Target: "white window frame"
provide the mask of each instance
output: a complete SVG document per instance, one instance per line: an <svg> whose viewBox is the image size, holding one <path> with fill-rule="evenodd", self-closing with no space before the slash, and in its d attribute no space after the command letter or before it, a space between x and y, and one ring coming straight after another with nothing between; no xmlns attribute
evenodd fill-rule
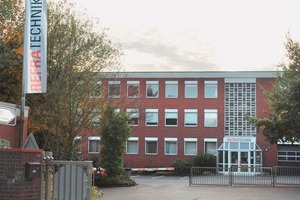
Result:
<svg viewBox="0 0 300 200"><path fill-rule="evenodd" d="M88 154L99 154L101 150L100 146L100 142L101 138L100 136L89 136L88 139ZM90 141L98 141L99 145L98 143L99 147L99 151L90 151Z"/></svg>
<svg viewBox="0 0 300 200"><path fill-rule="evenodd" d="M194 98L198 98L198 81L185 81L185 98ZM194 92L196 92L194 96L191 96L189 97L187 91L188 91L187 87L188 89L188 86L196 86L196 91Z"/></svg>
<svg viewBox="0 0 300 200"><path fill-rule="evenodd" d="M184 126L187 127L197 127L198 125L198 110L196 109L184 109ZM196 124L187 123L187 119L188 119L186 115L188 114L195 114L196 116Z"/></svg>
<svg viewBox="0 0 300 200"><path fill-rule="evenodd" d="M121 92L121 81L108 81L108 97L111 98L120 98ZM110 86L112 85L119 85L119 94L117 95L112 95L111 96L110 91L111 93L110 88L111 90Z"/></svg>
<svg viewBox="0 0 300 200"><path fill-rule="evenodd" d="M179 97L178 90L178 81L165 81L165 98L177 98ZM170 87L169 89L168 86L177 86L176 91L177 89L176 94L169 94Z"/></svg>
<svg viewBox="0 0 300 200"><path fill-rule="evenodd" d="M145 125L148 126L158 126L158 120L159 122L158 117L159 119L158 109L146 109L145 114L146 115L145 118ZM146 124L148 123L147 116L148 113L155 113L157 117L157 119L156 124Z"/></svg>
<svg viewBox="0 0 300 200"><path fill-rule="evenodd" d="M204 112L204 127L218 127L218 113L217 109L205 109ZM208 115L216 115L215 118L216 122L215 124L207 123L211 120L208 120L212 118L208 118Z"/></svg>
<svg viewBox="0 0 300 200"><path fill-rule="evenodd" d="M164 155L169 155L167 156L172 155L177 155L178 153L178 139L176 138L164 138ZM175 152L173 153L167 152L167 144L170 143L177 145L175 147Z"/></svg>
<svg viewBox="0 0 300 200"><path fill-rule="evenodd" d="M91 124L99 124L101 119L101 109L95 109L97 108L93 109L93 111L92 111L90 120Z"/></svg>
<svg viewBox="0 0 300 200"><path fill-rule="evenodd" d="M133 124L129 123L130 126L138 126L139 124L139 109L133 109L129 108L125 110L127 111L126 112L130 118L130 120L133 119L137 119L137 124Z"/></svg>
<svg viewBox="0 0 300 200"><path fill-rule="evenodd" d="M214 151L213 155L217 156L217 151L218 151L217 147L217 143L218 139L216 138L204 138L204 153L210 153L208 152L207 151L207 143L215 143L215 153Z"/></svg>
<svg viewBox="0 0 300 200"><path fill-rule="evenodd" d="M126 143L126 154L131 155L137 155L139 151L139 138L137 137L129 137ZM136 142L137 143L137 147L136 152L128 152L128 142Z"/></svg>
<svg viewBox="0 0 300 200"><path fill-rule="evenodd" d="M140 94L140 81L127 81L127 97L130 98L139 98ZM131 86L138 87L138 94L137 95L129 96L129 87Z"/></svg>
<svg viewBox="0 0 300 200"><path fill-rule="evenodd" d="M158 155L158 138L156 137L145 137L145 155ZM156 153L147 153L147 142L156 142Z"/></svg>
<svg viewBox="0 0 300 200"><path fill-rule="evenodd" d="M165 126L172 127L177 127L178 125L178 109L165 109ZM176 114L176 125L167 125L167 119L174 119L172 118L167 118L167 114L168 116L169 114L174 115Z"/></svg>
<svg viewBox="0 0 300 200"><path fill-rule="evenodd" d="M98 92L98 96L97 94L96 96L97 92L91 92L90 94L90 98L101 98L102 96L102 81L98 81L96 84L96 90L100 90Z"/></svg>
<svg viewBox="0 0 300 200"><path fill-rule="evenodd" d="M218 98L218 81L204 81L204 98L210 98L210 99L214 98ZM212 94L209 92L208 93L209 87L210 87L215 87L215 94L212 96L208 94Z"/></svg>
<svg viewBox="0 0 300 200"><path fill-rule="evenodd" d="M194 156L197 155L198 151L198 139L196 138L184 138L184 155L190 156ZM195 143L195 153L187 153L187 149L186 151L187 146L186 143Z"/></svg>
<svg viewBox="0 0 300 200"><path fill-rule="evenodd" d="M146 98L159 98L159 81L146 81ZM157 95L155 96L148 96L148 86L154 86L152 85L157 85ZM152 93L153 95L153 92Z"/></svg>
<svg viewBox="0 0 300 200"><path fill-rule="evenodd" d="M82 152L82 136L75 136L73 140L74 143L76 143L76 141L79 141L78 146L78 151L76 151L77 154L81 154Z"/></svg>

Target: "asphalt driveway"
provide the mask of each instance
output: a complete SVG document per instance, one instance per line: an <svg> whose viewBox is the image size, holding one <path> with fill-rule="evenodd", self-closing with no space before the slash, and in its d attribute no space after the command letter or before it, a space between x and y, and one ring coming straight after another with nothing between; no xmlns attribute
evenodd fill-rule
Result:
<svg viewBox="0 0 300 200"><path fill-rule="evenodd" d="M300 187L279 187L257 186L237 186L233 187L225 186L189 186L188 177L148 176L134 176L133 178L138 184L138 186L130 187L104 188L101 189L104 194L103 200L203 200L242 200L300 200Z"/></svg>

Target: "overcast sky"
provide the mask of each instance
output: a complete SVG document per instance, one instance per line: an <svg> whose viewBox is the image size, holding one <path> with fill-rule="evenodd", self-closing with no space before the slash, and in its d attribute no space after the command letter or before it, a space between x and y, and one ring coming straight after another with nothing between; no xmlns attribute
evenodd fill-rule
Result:
<svg viewBox="0 0 300 200"><path fill-rule="evenodd" d="M121 44L124 53L122 65L125 71L186 71L197 70L201 71L230 70L277 70L277 65L284 60L285 54L284 43L286 39L286 34L290 31L291 38L300 40L300 0L294 0L69 0L77 2L80 8L85 8L91 16L99 18L101 26L109 29L107 33L112 42Z"/></svg>

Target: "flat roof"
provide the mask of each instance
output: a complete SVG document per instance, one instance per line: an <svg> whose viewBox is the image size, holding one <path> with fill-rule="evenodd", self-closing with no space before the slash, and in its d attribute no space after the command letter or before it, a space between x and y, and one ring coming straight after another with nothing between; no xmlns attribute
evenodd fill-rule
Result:
<svg viewBox="0 0 300 200"><path fill-rule="evenodd" d="M138 72L115 72L116 78L276 78L276 77L279 72L277 71L151 71L153 72L147 71L142 71Z"/></svg>

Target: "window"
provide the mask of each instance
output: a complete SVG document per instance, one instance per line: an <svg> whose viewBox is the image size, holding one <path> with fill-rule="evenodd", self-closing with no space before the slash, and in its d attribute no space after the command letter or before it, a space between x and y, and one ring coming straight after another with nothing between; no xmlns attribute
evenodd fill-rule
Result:
<svg viewBox="0 0 300 200"><path fill-rule="evenodd" d="M82 151L82 136L76 136L73 141L75 146L76 151L79 155Z"/></svg>
<svg viewBox="0 0 300 200"><path fill-rule="evenodd" d="M129 125L136 126L139 124L139 110L137 109L126 109L126 111L130 118Z"/></svg>
<svg viewBox="0 0 300 200"><path fill-rule="evenodd" d="M165 109L165 125L168 126L177 126L178 120L178 110L176 109Z"/></svg>
<svg viewBox="0 0 300 200"><path fill-rule="evenodd" d="M101 110L99 109L94 108L90 114L90 120L91 124L99 124L100 122Z"/></svg>
<svg viewBox="0 0 300 200"><path fill-rule="evenodd" d="M185 81L185 98L198 98L198 81Z"/></svg>
<svg viewBox="0 0 300 200"><path fill-rule="evenodd" d="M205 138L204 140L205 144L204 151L205 153L212 154L216 156L217 154L217 138Z"/></svg>
<svg viewBox="0 0 300 200"><path fill-rule="evenodd" d="M89 137L88 138L88 153L99 153L100 151L100 137L98 136L91 136Z"/></svg>
<svg viewBox="0 0 300 200"><path fill-rule="evenodd" d="M165 98L178 98L178 81L165 81Z"/></svg>
<svg viewBox="0 0 300 200"><path fill-rule="evenodd" d="M158 109L146 109L146 125L149 126L157 126L158 124Z"/></svg>
<svg viewBox="0 0 300 200"><path fill-rule="evenodd" d="M277 154L277 159L280 163L280 161L289 162L300 162L300 151L278 151Z"/></svg>
<svg viewBox="0 0 300 200"><path fill-rule="evenodd" d="M165 138L165 155L177 155L177 138Z"/></svg>
<svg viewBox="0 0 300 200"><path fill-rule="evenodd" d="M109 81L108 86L108 96L111 98L119 98L120 96L120 81Z"/></svg>
<svg viewBox="0 0 300 200"><path fill-rule="evenodd" d="M159 94L159 82L157 81L146 81L146 97L149 98L158 98Z"/></svg>
<svg viewBox="0 0 300 200"><path fill-rule="evenodd" d="M197 153L197 138L184 138L184 155L196 155Z"/></svg>
<svg viewBox="0 0 300 200"><path fill-rule="evenodd" d="M218 117L217 110L215 109L205 109L204 112L204 126L207 127L216 127L218 126L218 122L217 117Z"/></svg>
<svg viewBox="0 0 300 200"><path fill-rule="evenodd" d="M256 79L251 79L253 78L248 79L244 78L242 80L238 79L232 79L226 78L224 87L225 91L224 95L225 99L224 116L224 135L229 136L256 136L257 131L255 126L249 123L248 117L256 117Z"/></svg>
<svg viewBox="0 0 300 200"><path fill-rule="evenodd" d="M205 98L217 98L218 96L218 82L216 81L205 81L205 87L204 91L205 89L205 95L204 93Z"/></svg>
<svg viewBox="0 0 300 200"><path fill-rule="evenodd" d="M185 109L184 112L184 125L186 126L195 127L197 126L198 118L197 109Z"/></svg>
<svg viewBox="0 0 300 200"><path fill-rule="evenodd" d="M140 86L140 85L139 81L127 81L127 97L130 98L139 98Z"/></svg>
<svg viewBox="0 0 300 200"><path fill-rule="evenodd" d="M158 138L156 137L146 137L145 140L145 154L148 155L157 155L158 153Z"/></svg>
<svg viewBox="0 0 300 200"><path fill-rule="evenodd" d="M96 85L95 84L95 88L90 94L90 98L100 98L102 95L102 81L98 81Z"/></svg>
<svg viewBox="0 0 300 200"><path fill-rule="evenodd" d="M138 154L138 137L129 137L126 144L126 154Z"/></svg>

